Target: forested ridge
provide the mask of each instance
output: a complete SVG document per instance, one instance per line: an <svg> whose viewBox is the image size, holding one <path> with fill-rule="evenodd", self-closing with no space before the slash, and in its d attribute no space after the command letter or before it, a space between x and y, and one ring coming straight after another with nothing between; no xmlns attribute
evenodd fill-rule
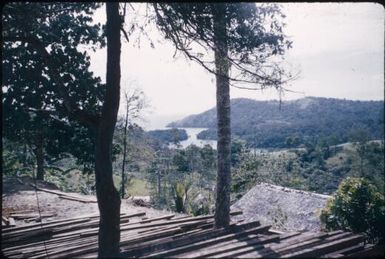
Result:
<svg viewBox="0 0 385 259"><path fill-rule="evenodd" d="M250 147L267 148L277 148L294 147L316 138L323 137L330 137L334 139L335 144L347 142L351 133L356 129L364 129L368 134L370 139L383 139L384 135L383 123L384 123L384 101L357 101L342 99L314 97L308 97L291 101L270 101L259 101L243 98L231 99L231 118L232 136L245 140ZM216 139L216 107L196 115L191 115L181 120L169 124L168 127L204 127L209 129L200 133L197 138L204 139Z"/></svg>

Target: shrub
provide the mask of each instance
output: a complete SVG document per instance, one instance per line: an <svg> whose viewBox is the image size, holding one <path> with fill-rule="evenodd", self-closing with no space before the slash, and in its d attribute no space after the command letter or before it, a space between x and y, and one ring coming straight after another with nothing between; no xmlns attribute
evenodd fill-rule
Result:
<svg viewBox="0 0 385 259"><path fill-rule="evenodd" d="M327 230L332 230L341 229L354 232L355 233L364 233L367 237L368 241L383 244L385 231L384 228L385 213L384 196L379 192L378 192L376 187L363 178L351 178L349 177L342 181L334 197L328 201L326 206L321 212L321 222Z"/></svg>

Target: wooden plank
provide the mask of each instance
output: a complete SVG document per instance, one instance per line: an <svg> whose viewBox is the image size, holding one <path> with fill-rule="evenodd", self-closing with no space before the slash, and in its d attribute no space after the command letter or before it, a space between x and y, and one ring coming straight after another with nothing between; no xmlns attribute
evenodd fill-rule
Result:
<svg viewBox="0 0 385 259"><path fill-rule="evenodd" d="M200 249L199 251L185 254L179 254L178 257L185 258L193 258L212 257L224 253L255 245L261 245L266 243L278 241L280 236L278 235L265 236L261 235L258 237L254 235L250 237L236 239L229 242L225 242L218 244L214 246L210 246L205 249Z"/></svg>
<svg viewBox="0 0 385 259"><path fill-rule="evenodd" d="M240 237L248 234L261 233L265 232L272 226L260 226L246 231L229 234L222 236L202 241L180 247L179 247L161 252L151 254L144 256L144 258L153 257L168 257L191 251L205 247L225 241Z"/></svg>
<svg viewBox="0 0 385 259"><path fill-rule="evenodd" d="M257 258L275 254L279 249L283 249L289 246L298 244L302 242L323 236L328 235L325 233L303 233L299 235L296 232L291 234L285 234L283 240L281 237L280 242L276 243L267 244L263 246L258 245L254 247L247 247L234 252L230 252L225 254L221 254L221 256L227 257L250 258Z"/></svg>
<svg viewBox="0 0 385 259"><path fill-rule="evenodd" d="M209 219L213 218L213 215L208 215L204 216L200 216L187 218L179 219L173 219L158 223L148 224L144 225L146 226L137 225L139 226L135 226L133 225L137 223L136 222L127 224L127 226L122 227L121 230L130 230L137 229L145 227L151 227L160 226L169 225L187 222L194 221L198 221L202 220ZM241 211L234 211L229 214L233 215L238 215L242 213Z"/></svg>
<svg viewBox="0 0 385 259"><path fill-rule="evenodd" d="M360 251L344 256L347 258L384 258L385 254L385 246L383 245L366 245L364 249Z"/></svg>
<svg viewBox="0 0 385 259"><path fill-rule="evenodd" d="M90 220L90 218L80 218L76 220L67 220L57 221L47 222L32 224L21 226L16 227L7 231L3 231L2 235L3 234L7 234L11 232L14 233L16 233L16 231L21 231L19 232L35 229L41 228L41 226L46 227L50 227L69 224L80 222L84 222Z"/></svg>
<svg viewBox="0 0 385 259"><path fill-rule="evenodd" d="M11 231L6 233L2 233L2 238L5 239L6 239L13 236L27 234L25 233L36 231L34 230L46 229L63 226L71 225L75 224L75 225L89 221L91 220L87 218L85 219L81 219L75 220L71 222L64 222L47 226L37 226L30 228L23 229L19 229L14 231Z"/></svg>
<svg viewBox="0 0 385 259"><path fill-rule="evenodd" d="M234 251L230 251L214 255L216 256L211 256L211 257L216 258L231 258L238 257L248 254L246 253L255 252L261 250L262 250L267 246L273 244L278 244L275 242L279 242L281 239L281 235L278 240L273 240L272 242L265 244L256 244L242 248L240 248ZM298 236L298 233L294 232L295 233L290 233L284 234L284 238L287 239ZM246 258L252 258L249 256L243 256Z"/></svg>
<svg viewBox="0 0 385 259"><path fill-rule="evenodd" d="M26 249L29 247L37 247L42 246L45 244L54 244L61 243L74 238L75 237L71 236L69 237L65 237L55 238L44 241L29 242L29 243L22 245L15 245L10 247L4 248L2 248L3 253L4 252L8 252L14 250L21 250Z"/></svg>
<svg viewBox="0 0 385 259"><path fill-rule="evenodd" d="M176 221L177 220L172 221L172 220L167 221L158 223L140 224L140 223L137 225L132 225L124 227L121 228L121 231L130 230L140 229L145 228L149 228L159 226L173 225L177 225L181 223L188 222L193 222L206 221L204 220L211 218L209 217L205 218L199 219L184 219Z"/></svg>
<svg viewBox="0 0 385 259"><path fill-rule="evenodd" d="M74 195L69 194L64 192L51 190L43 188L38 187L35 185L31 183L30 185L40 191L41 191L53 194L59 195L60 196L58 197L63 196L71 198L84 200L88 200L92 202L97 202L96 198L91 200L92 199L89 199L81 197Z"/></svg>
<svg viewBox="0 0 385 259"><path fill-rule="evenodd" d="M252 222L250 222L239 224L231 224L228 229L223 229L223 228L203 230L197 233L181 236L174 236L156 240L157 241L136 244L129 247L123 247L122 256L125 257L130 257L143 255L162 250L167 250L175 248L181 246L216 237L236 231L246 230L252 228L260 226L260 224L257 220Z"/></svg>
<svg viewBox="0 0 385 259"><path fill-rule="evenodd" d="M9 214L20 214L31 213L35 213L38 211L34 210L15 210L17 211L13 211Z"/></svg>
<svg viewBox="0 0 385 259"><path fill-rule="evenodd" d="M97 251L97 236L81 237L80 233L84 233L85 229L95 227L99 220L96 215L96 219L89 219L74 224L72 221L50 222L42 228L39 224L19 229L15 231L11 231L4 236L8 241L15 241L10 248L5 248L6 255L19 255L34 258L46 256L45 249L49 252L49 257L63 256L65 257L86 254L95 254ZM213 223L212 216L206 218L205 217L174 219L170 219L174 216L168 215L151 219L144 222L138 222L137 224L154 229L138 235L136 229L128 229L123 232L122 245L139 244L145 242L155 242L160 239L168 238L169 241L176 238L180 238L203 232L198 228L205 227L212 227ZM154 227L153 221L160 220L172 221L172 224L163 224L166 222L161 222ZM50 238L43 243L42 238ZM124 233L131 233L128 235Z"/></svg>
<svg viewBox="0 0 385 259"><path fill-rule="evenodd" d="M181 245L188 244L207 238L214 237L225 233L225 229L215 229L211 230L205 230L194 234L181 236L177 236L167 237L150 242L134 244L128 247L123 247L122 256L125 257L131 257L135 256L136 257L142 254L147 253L158 251L161 249L171 249ZM181 233L184 234L186 233Z"/></svg>
<svg viewBox="0 0 385 259"><path fill-rule="evenodd" d="M141 221L138 222L142 224L143 224L155 221L166 219L168 220L174 217L176 215L174 214L169 214L171 215L167 215L153 218L146 219Z"/></svg>
<svg viewBox="0 0 385 259"><path fill-rule="evenodd" d="M294 253L288 254L283 256L283 258L296 257L312 257L319 256L335 251L339 250L345 247L355 245L358 243L362 242L364 238L360 235L353 235L348 237L336 240L337 241L328 242L325 244L323 244L306 249Z"/></svg>
<svg viewBox="0 0 385 259"><path fill-rule="evenodd" d="M344 254L349 254L363 250L364 250L364 245L365 244L361 243L354 246L350 246L346 248L326 254L320 257L324 258L328 258L333 257L331 258L336 258L346 255Z"/></svg>
<svg viewBox="0 0 385 259"><path fill-rule="evenodd" d="M339 234L328 236L330 235L324 236L319 236L315 238L295 244L281 248L278 249L275 247L270 250L274 250L270 253L266 254L262 254L262 256L272 256L272 255L281 257L286 254L292 253L303 250L307 248L322 244L333 241L334 240L346 237L352 235L349 233L339 233Z"/></svg>
<svg viewBox="0 0 385 259"><path fill-rule="evenodd" d="M310 243L333 235L337 235L343 233L343 231L333 231L335 232L325 233L323 232L319 233L305 232L301 233L287 234L281 235L280 242L277 244L269 244L265 245L265 249L257 251L252 251L238 255L239 258L262 257L278 257L277 252L282 252L286 250L295 249L305 242L311 241Z"/></svg>
<svg viewBox="0 0 385 259"><path fill-rule="evenodd" d="M52 217L58 215L54 213L42 213L39 215L38 213L34 213L32 214L11 214L12 217L16 219L21 219L36 218L41 216L42 217Z"/></svg>
<svg viewBox="0 0 385 259"><path fill-rule="evenodd" d="M77 248L85 244L97 244L97 237L93 237L95 238L87 239L74 239L68 242L66 242L59 244L50 244L45 246L41 246L36 248L30 248L22 250L23 254L27 254L30 256L34 256L38 253L44 253L47 251L49 255L54 253L60 250L61 251L65 251L69 249L70 247Z"/></svg>
<svg viewBox="0 0 385 259"><path fill-rule="evenodd" d="M25 222L38 221L42 220L41 219L40 217L34 217L36 218L32 218L24 219Z"/></svg>
<svg viewBox="0 0 385 259"><path fill-rule="evenodd" d="M97 244L85 244L87 245L82 245L75 248L75 247L65 250L56 251L56 252L50 254L50 258L51 256L58 257L69 257L80 256L85 253L89 253L96 252L98 248ZM174 234L180 232L180 228L175 228L172 230L157 233L155 234L139 236L135 238L131 237L127 240L126 241L123 237L121 243L122 244L140 242L153 239L156 239L160 237L169 236Z"/></svg>
<svg viewBox="0 0 385 259"><path fill-rule="evenodd" d="M3 216L2 217L2 221L7 224L9 223L9 221L7 217Z"/></svg>
<svg viewBox="0 0 385 259"><path fill-rule="evenodd" d="M181 228L183 230L187 230L193 228L201 227L207 225L213 226L213 221L212 219L208 219L210 220L191 222L187 222L179 224L164 225L152 228L145 228L144 230L138 229L137 228L138 233L142 234L143 233L156 232L160 230L165 230L177 227Z"/></svg>
<svg viewBox="0 0 385 259"><path fill-rule="evenodd" d="M12 227L17 225L16 224L15 221L13 217L10 217L8 218L9 224L8 225Z"/></svg>
<svg viewBox="0 0 385 259"><path fill-rule="evenodd" d="M67 195L59 195L59 198L64 199L75 201L86 203L97 203L97 201L95 200L93 200L81 198L76 197Z"/></svg>
<svg viewBox="0 0 385 259"><path fill-rule="evenodd" d="M46 237L50 237L48 236L52 235L52 230L48 229L43 229L41 230L40 230L25 234L21 236L18 236L7 239L6 240L2 239L2 243L14 243L18 241L31 239L30 238L38 236L39 238Z"/></svg>

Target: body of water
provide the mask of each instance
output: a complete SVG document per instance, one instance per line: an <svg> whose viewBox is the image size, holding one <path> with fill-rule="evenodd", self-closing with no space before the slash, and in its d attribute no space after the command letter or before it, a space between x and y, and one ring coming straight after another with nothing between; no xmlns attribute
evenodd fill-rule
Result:
<svg viewBox="0 0 385 259"><path fill-rule="evenodd" d="M185 148L190 145L193 144L199 147L202 147L208 144L209 145L214 149L216 149L217 143L217 141L213 140L201 140L197 138L197 135L201 132L207 129L208 128L178 128L180 129L184 129L186 132L188 136L188 139L180 142L180 148ZM170 143L170 147L175 147L175 145L171 144Z"/></svg>

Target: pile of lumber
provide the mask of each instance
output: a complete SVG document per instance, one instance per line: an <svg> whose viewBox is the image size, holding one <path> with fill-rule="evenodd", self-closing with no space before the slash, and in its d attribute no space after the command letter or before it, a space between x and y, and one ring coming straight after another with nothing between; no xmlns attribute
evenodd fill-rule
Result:
<svg viewBox="0 0 385 259"><path fill-rule="evenodd" d="M326 233L311 233L301 232L281 233L270 230L270 226L261 226L258 221L246 222L232 222L228 228L213 228L213 215L193 217L187 216L177 217L173 214L152 218L143 218L145 213L140 212L133 214L121 213L121 256L126 257L189 258L208 257L212 258L227 257L249 258L253 257L308 257L323 256L327 257L360 256L370 255L375 251L372 246L363 244L363 237L348 232L338 231ZM99 215L90 215L75 218L12 228L4 229L2 235L2 253L9 258L67 257L96 258L98 249L97 240ZM233 212L232 215L239 215L241 212Z"/></svg>
<svg viewBox="0 0 385 259"><path fill-rule="evenodd" d="M24 220L25 222L40 221L41 221L42 218L46 218L53 217L57 215L57 213L53 212L45 211L47 212L41 213L36 212L33 210L21 210L17 211L13 211L9 213L8 217L4 216L2 216L2 226L5 227L12 227L16 226L15 220Z"/></svg>

